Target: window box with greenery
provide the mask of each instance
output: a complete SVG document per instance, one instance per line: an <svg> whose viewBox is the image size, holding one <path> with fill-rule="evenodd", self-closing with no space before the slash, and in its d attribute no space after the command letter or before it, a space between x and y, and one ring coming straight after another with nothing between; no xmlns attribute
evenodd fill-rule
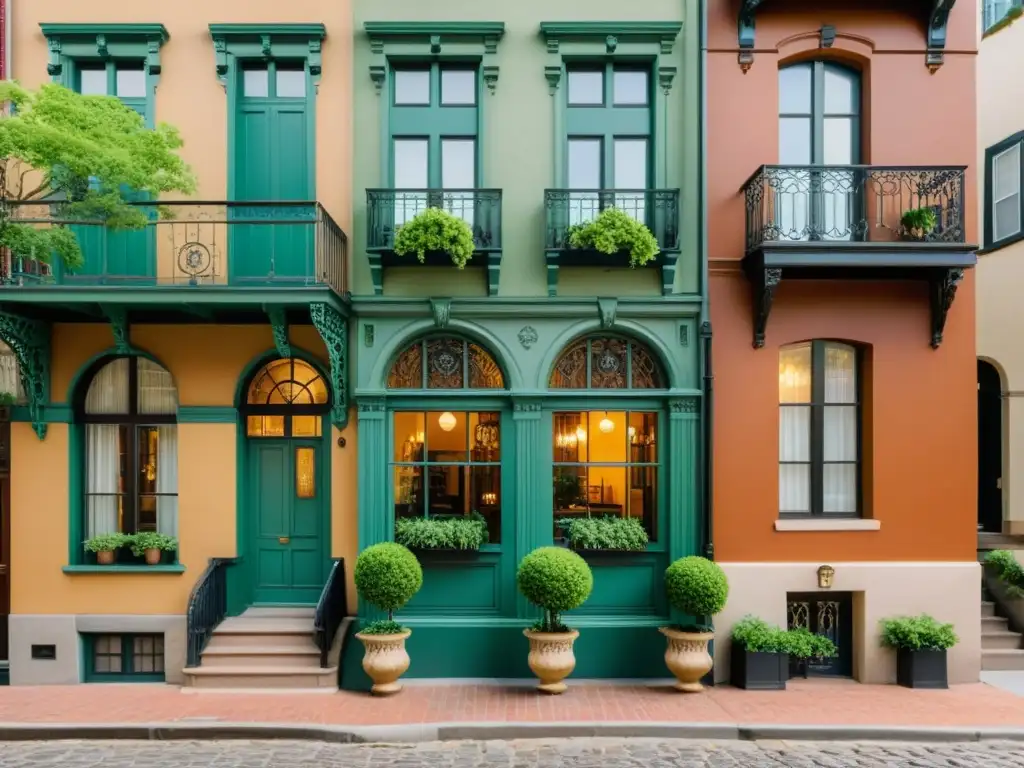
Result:
<svg viewBox="0 0 1024 768"><path fill-rule="evenodd" d="M789 676L789 660L786 631L748 614L733 626L732 635L730 682L734 687L752 690L784 690Z"/></svg>
<svg viewBox="0 0 1024 768"><path fill-rule="evenodd" d="M94 554L99 565L113 565L115 561L115 555L120 549L128 546L131 538L121 533L108 533L95 535L84 542L84 551Z"/></svg>
<svg viewBox="0 0 1024 768"><path fill-rule="evenodd" d="M788 630L784 634L784 646L788 655L804 678L808 677L810 663L838 656L838 649L832 640L823 635L811 632L806 626Z"/></svg>
<svg viewBox="0 0 1024 768"><path fill-rule="evenodd" d="M609 515L600 517L569 518L559 520L555 523L564 534L569 547L577 552L586 553L634 552L645 551L649 540L648 535L641 521L635 518Z"/></svg>
<svg viewBox="0 0 1024 768"><path fill-rule="evenodd" d="M428 207L397 228L393 248L396 255L402 257L413 253L420 263L434 266L451 262L457 269L464 269L473 256L475 248L472 228L465 220L439 207Z"/></svg>
<svg viewBox="0 0 1024 768"><path fill-rule="evenodd" d="M897 685L913 688L940 689L948 688L947 665L947 651L959 641L952 624L942 624L930 616L923 614L918 616L889 618L882 621L882 645L897 650Z"/></svg>
<svg viewBox="0 0 1024 768"><path fill-rule="evenodd" d="M667 568L665 574L666 591L669 602L674 609L698 622L719 614L726 604L729 588L725 573L717 564L703 557L689 556L678 559ZM714 639L713 627L707 624L694 624L683 626L666 626L659 630L667 638L666 663L677 680L676 690L687 693L704 691L700 680L713 669L713 660L708 651L708 643Z"/></svg>
<svg viewBox="0 0 1024 768"><path fill-rule="evenodd" d="M562 264L568 266L628 266L632 268L643 266L654 260L660 252L658 241L646 225L619 208L609 207L601 211L592 221L570 225L566 231L565 242L567 246L561 257Z"/></svg>
<svg viewBox="0 0 1024 768"><path fill-rule="evenodd" d="M9 423L11 419L11 413L12 407L16 404L17 400L16 395L10 392L0 392L0 423Z"/></svg>
<svg viewBox="0 0 1024 768"><path fill-rule="evenodd" d="M153 566L161 563L165 553L176 553L178 548L178 542L175 537L153 532L142 532L128 538L132 554L136 557L142 557L147 565Z"/></svg>
<svg viewBox="0 0 1024 768"><path fill-rule="evenodd" d="M523 632L529 642L528 666L539 680L538 690L551 694L560 694L568 688L563 680L571 674L576 662L572 646L580 633L564 625L561 620L561 613L580 607L589 597L593 588L593 577L590 567L578 554L561 547L539 547L521 559L517 572L517 587L528 601L542 610L544 618Z"/></svg>
<svg viewBox="0 0 1024 768"><path fill-rule="evenodd" d="M927 241L935 230L938 223L938 215L935 207L921 207L908 210L902 213L900 221L902 239L908 241Z"/></svg>
<svg viewBox="0 0 1024 768"><path fill-rule="evenodd" d="M395 519L395 542L415 551L425 552L477 552L488 540L487 520L477 513L467 516L408 517Z"/></svg>
<svg viewBox="0 0 1024 768"><path fill-rule="evenodd" d="M410 659L404 643L412 631L394 620L394 612L404 606L423 586L423 573L417 557L407 548L394 542L385 542L370 546L358 556L354 573L355 586L361 599L379 609L387 612L387 619L370 622L355 635L363 643L365 650L362 667L372 681L371 694L388 695L401 691L402 687L398 680L408 670Z"/></svg>

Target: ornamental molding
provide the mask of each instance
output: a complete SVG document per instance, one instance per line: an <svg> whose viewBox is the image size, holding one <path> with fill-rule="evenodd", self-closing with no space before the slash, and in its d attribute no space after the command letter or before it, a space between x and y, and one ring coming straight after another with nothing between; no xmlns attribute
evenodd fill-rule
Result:
<svg viewBox="0 0 1024 768"><path fill-rule="evenodd" d="M541 22L540 27L549 54L559 54L563 43L583 43L592 46L609 55L632 53L622 50L622 46L648 45L652 48L652 52L667 56L672 54L675 44L683 25L682 21L574 21L570 22Z"/></svg>
<svg viewBox="0 0 1024 768"><path fill-rule="evenodd" d="M54 80L65 77L64 64L65 60L96 60L105 61L111 58L142 58L147 75L159 76L161 72L160 52L163 45L170 37L164 25L157 23L100 24L62 23L40 23L40 28L47 41L49 56L47 71Z"/></svg>
<svg viewBox="0 0 1024 768"><path fill-rule="evenodd" d="M327 348L330 367L330 378L332 391L331 422L341 431L347 426L348 420L347 334L348 330L346 319L331 305L324 303L312 303L310 307L310 315L312 323L317 330Z"/></svg>
<svg viewBox="0 0 1024 768"><path fill-rule="evenodd" d="M289 358L293 356L289 338L289 330L286 312L282 307L265 307L265 311L271 326L274 344L278 355L282 358Z"/></svg>
<svg viewBox="0 0 1024 768"><path fill-rule="evenodd" d="M0 312L0 337L11 349L17 360L22 383L28 402L28 407L33 428L40 440L45 438L47 430L45 411L49 398L51 348L50 343L50 326L40 321L32 320L4 312Z"/></svg>
<svg viewBox="0 0 1024 768"><path fill-rule="evenodd" d="M225 85L238 60L251 60L268 61L285 58L300 58L305 60L314 85L318 83L322 73L322 42L326 35L325 25L321 23L281 24L209 24L209 30L214 46L217 78Z"/></svg>

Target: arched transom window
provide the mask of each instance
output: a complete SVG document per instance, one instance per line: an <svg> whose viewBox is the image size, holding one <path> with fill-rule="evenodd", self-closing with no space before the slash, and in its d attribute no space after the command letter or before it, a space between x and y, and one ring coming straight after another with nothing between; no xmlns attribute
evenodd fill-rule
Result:
<svg viewBox="0 0 1024 768"><path fill-rule="evenodd" d="M666 387L665 375L657 361L648 348L633 340L615 337L592 337L578 340L566 347L557 360L550 376L549 387L555 389L661 389Z"/></svg>
<svg viewBox="0 0 1024 768"><path fill-rule="evenodd" d="M455 337L431 337L413 343L398 356L389 373L387 385L389 389L505 389L503 373L492 355L481 346Z"/></svg>
<svg viewBox="0 0 1024 768"><path fill-rule="evenodd" d="M249 385L244 407L248 437L318 437L322 435L322 415L329 407L329 389L326 381L311 364L296 358L281 358L269 362L256 373Z"/></svg>
<svg viewBox="0 0 1024 768"><path fill-rule="evenodd" d="M151 531L177 536L178 516L178 478L176 413L178 405L176 389L169 372L153 361L142 357L122 357L104 363L89 380L84 397L77 407L76 420L85 427L85 539L100 534L120 532L128 534Z"/></svg>

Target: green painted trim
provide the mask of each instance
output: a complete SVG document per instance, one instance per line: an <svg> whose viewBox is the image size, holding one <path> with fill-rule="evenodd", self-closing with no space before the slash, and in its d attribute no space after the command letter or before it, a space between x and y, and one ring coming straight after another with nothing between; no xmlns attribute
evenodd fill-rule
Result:
<svg viewBox="0 0 1024 768"><path fill-rule="evenodd" d="M179 406L177 416L178 423L236 423L238 416L237 410L232 406Z"/></svg>
<svg viewBox="0 0 1024 768"><path fill-rule="evenodd" d="M72 420L72 413L70 405L63 403L50 403L43 408L43 422L48 424L59 423L70 423ZM34 422L29 406L17 405L12 408L11 422Z"/></svg>
<svg viewBox="0 0 1024 768"><path fill-rule="evenodd" d="M159 23L44 23L39 25L45 37L68 36L90 36L103 35L107 37L109 43L113 37L134 37L157 38L162 42L169 40L170 36L163 24Z"/></svg>
<svg viewBox="0 0 1024 768"><path fill-rule="evenodd" d="M96 637L106 635L121 637L121 650L122 670L129 668L133 665L133 638L141 636L163 636L166 645L166 634L161 632L135 632L131 633L111 632L79 633L80 642L79 646L82 674L81 679L83 683L152 683L165 681L165 673L154 672L150 673L123 672L117 673L95 673L94 668L93 647Z"/></svg>
<svg viewBox="0 0 1024 768"><path fill-rule="evenodd" d="M665 40L674 40L683 27L682 21L566 21L564 22L540 22L541 33L547 38L556 38L560 40L588 38L604 38L611 34L621 42L661 42Z"/></svg>
<svg viewBox="0 0 1024 768"><path fill-rule="evenodd" d="M598 314L598 299L594 297L453 297L449 299L450 317L471 317L475 320L509 318L552 318L565 319L596 318ZM658 317L682 318L699 316L702 299L698 294L673 294L668 296L622 297L617 299L617 317L653 318ZM353 315L366 318L379 317L431 317L429 299L364 295L351 297Z"/></svg>
<svg viewBox="0 0 1024 768"><path fill-rule="evenodd" d="M156 285L145 287L90 287L59 285L4 287L4 304L52 305L59 309L96 305L121 306L137 310L181 307L183 312L190 306L215 309L221 307L226 309L245 308L261 309L266 304L298 309L307 308L309 303L316 301L331 303L339 312L348 315L347 302L325 285L309 286L252 287L208 286L192 289L181 286ZM141 322L137 315L132 317L133 325Z"/></svg>
<svg viewBox="0 0 1024 768"><path fill-rule="evenodd" d="M485 21L442 21L368 21L363 24L364 31L372 38L384 39L405 38L425 38L429 45L431 36L442 36L441 45L445 42L471 42L478 39L495 38L500 41L505 32L505 23L500 21L491 22Z"/></svg>
<svg viewBox="0 0 1024 768"><path fill-rule="evenodd" d="M326 28L324 23L235 23L209 24L210 35L214 37L234 38L247 40L264 35L269 35L275 37L285 37L289 36L309 38L316 37L323 39L326 35Z"/></svg>
<svg viewBox="0 0 1024 768"><path fill-rule="evenodd" d="M95 574L99 573L111 575L124 574L180 574L186 572L186 567L180 564L150 565L112 565L108 566L98 565L67 565L62 568L62 572L69 574Z"/></svg>
<svg viewBox="0 0 1024 768"><path fill-rule="evenodd" d="M66 407L71 413L72 405L80 388L86 386L84 379L85 374L100 361L106 359L112 360L123 357L143 357L157 364L169 372L170 368L159 358L143 349L135 347L128 353L118 351L116 347L111 347L91 356L76 370L71 379L66 395ZM69 422L74 418L69 416Z"/></svg>

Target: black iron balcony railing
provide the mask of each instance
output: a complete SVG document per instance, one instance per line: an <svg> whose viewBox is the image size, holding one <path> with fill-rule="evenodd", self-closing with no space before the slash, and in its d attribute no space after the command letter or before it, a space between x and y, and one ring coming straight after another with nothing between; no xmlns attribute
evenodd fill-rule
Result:
<svg viewBox="0 0 1024 768"><path fill-rule="evenodd" d="M44 203L14 204L11 220L37 227L68 226L75 234L83 253L84 265L70 271L52 257L48 263L37 254L13 252L5 255L0 263L0 282L5 288L43 284L125 286L136 287L163 285L241 287L326 285L343 296L347 289L347 236L318 201L175 201L132 203L145 211L153 223L139 230L114 230L99 221L61 218L59 206Z"/></svg>
<svg viewBox="0 0 1024 768"><path fill-rule="evenodd" d="M545 251L559 251L568 247L567 234L571 225L584 224L592 220L605 209L615 207L642 222L652 231L662 252L677 252L680 246L679 219L679 189L642 190L636 189L607 190L591 190L547 189L544 194L546 221Z"/></svg>
<svg viewBox="0 0 1024 768"><path fill-rule="evenodd" d="M419 213L430 207L440 208L466 221L472 230L476 251L482 253L500 253L502 218L501 213L502 191L497 189L366 189L368 218L367 251L380 253L393 250L396 229L414 218Z"/></svg>
<svg viewBox="0 0 1024 768"><path fill-rule="evenodd" d="M965 244L965 204L964 167L928 167L802 165L798 166L763 165L743 186L746 206L746 253L751 253L769 243L792 245L804 243L842 247L844 243L863 244L868 243Z"/></svg>

